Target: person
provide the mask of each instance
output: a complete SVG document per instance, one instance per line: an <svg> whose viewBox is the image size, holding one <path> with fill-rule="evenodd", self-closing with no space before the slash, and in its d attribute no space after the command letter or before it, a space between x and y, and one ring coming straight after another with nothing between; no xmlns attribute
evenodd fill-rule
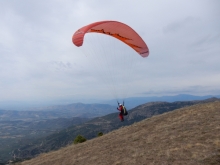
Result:
<svg viewBox="0 0 220 165"><path fill-rule="evenodd" d="M124 120L124 115L127 115L128 114L126 109L125 106L119 103L118 102L118 107L116 108L120 111L119 115L119 119L121 120L122 123Z"/></svg>

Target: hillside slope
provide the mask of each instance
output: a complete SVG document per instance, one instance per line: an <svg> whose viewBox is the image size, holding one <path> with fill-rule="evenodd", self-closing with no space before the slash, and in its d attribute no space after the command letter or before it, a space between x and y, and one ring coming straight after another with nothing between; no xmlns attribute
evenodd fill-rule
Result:
<svg viewBox="0 0 220 165"><path fill-rule="evenodd" d="M85 165L89 164L90 165L103 164L108 165L125 164L127 165L132 164L165 164L172 164L179 165L177 164L198 165L207 164L220 165L220 101L216 101L211 103L199 104L183 108L147 119L129 126L127 126L111 132L101 137L95 138L81 144L73 145L60 149L60 150L41 155L31 160L20 163L17 164L22 165L40 165L44 164L51 165L70 164Z"/></svg>
<svg viewBox="0 0 220 165"><path fill-rule="evenodd" d="M129 114L125 117L125 121L121 123L118 117L118 112L101 117L95 118L87 122L80 125L74 126L69 127L63 130L56 133L50 135L46 137L40 138L27 145L21 146L12 152L13 157L17 159L22 160L32 158L39 154L49 152L53 150L57 150L70 144L72 144L73 140L76 136L80 134L87 138L87 139L91 139L97 137L98 132L102 132L105 134L112 131L117 129L123 126L127 126L153 116L156 115L175 110L176 109L201 103L212 102L218 100L217 98L212 98L207 100L195 101L189 101L179 102L181 101L171 103L165 102L153 102L140 105L133 109L129 110Z"/></svg>

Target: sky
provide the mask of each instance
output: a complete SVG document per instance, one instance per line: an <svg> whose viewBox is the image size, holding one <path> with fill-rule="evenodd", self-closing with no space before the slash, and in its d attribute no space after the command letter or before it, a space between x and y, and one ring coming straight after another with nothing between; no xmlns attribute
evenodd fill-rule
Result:
<svg viewBox="0 0 220 165"><path fill-rule="evenodd" d="M160 0L156 1L144 0L133 1L129 0L113 0L109 1L95 0L40 0L36 1L22 0L11 0L9 1L0 1L0 103L13 101L18 102L55 101L68 100L72 102L94 99L113 99L117 97L150 96L159 96L183 94L201 95L220 95L220 90L220 0L184 0L180 1L172 0ZM90 42L85 42L85 47L80 48L73 45L72 36L76 30L91 23L105 20L113 20L125 23L131 27L139 34L149 47L150 53L148 57L143 59L134 54L133 50L114 40L103 38ZM99 52L88 55L89 51L93 51L93 43L98 44L106 40L118 43L109 48L102 47L106 53L118 52L119 56L108 59L98 57ZM129 58L122 58L121 54L129 54ZM110 73L105 68L110 68Z"/></svg>

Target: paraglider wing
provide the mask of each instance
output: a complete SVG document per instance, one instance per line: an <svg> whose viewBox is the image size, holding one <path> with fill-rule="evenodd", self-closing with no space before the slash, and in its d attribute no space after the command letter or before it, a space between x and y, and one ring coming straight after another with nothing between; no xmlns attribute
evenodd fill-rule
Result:
<svg viewBox="0 0 220 165"><path fill-rule="evenodd" d="M133 49L139 54L143 57L147 57L149 54L149 50L146 44L143 40L132 28L127 25L120 22L114 21L103 21L99 22L96 22L88 25L81 28L75 32L72 38L72 42L78 47L83 45L83 43L84 37L86 33L99 33L111 36L123 42L129 46Z"/></svg>

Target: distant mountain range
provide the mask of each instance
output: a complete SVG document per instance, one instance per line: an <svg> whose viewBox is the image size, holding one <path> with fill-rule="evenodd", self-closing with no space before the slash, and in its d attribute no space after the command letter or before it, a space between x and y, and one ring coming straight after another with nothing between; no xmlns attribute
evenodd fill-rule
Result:
<svg viewBox="0 0 220 165"><path fill-rule="evenodd" d="M63 118L78 117L87 118L92 118L100 116L103 116L112 113L117 112L116 108L117 104L116 100L111 100L100 103L101 104L95 103L89 104L79 103L75 103L64 105L43 106L39 107L29 108L26 110L19 110L21 111L13 110L0 110L0 121L15 120L37 120L46 119ZM211 95L201 96L188 95L184 94L179 94L181 95L172 96L150 97L133 97L124 99L125 105L128 110L136 107L136 106L150 102L161 101L167 102L184 101L189 101L202 100L207 99L212 97ZM216 98L220 98L219 94Z"/></svg>
<svg viewBox="0 0 220 165"><path fill-rule="evenodd" d="M180 95L168 96L163 96L157 97L159 96L147 97L132 97L124 99L125 104L128 109L130 109L142 104L149 103L147 102L162 101L168 102L183 101L187 101L202 100L214 97L219 98L220 98L220 95L212 95L198 96L186 94L178 94ZM104 103L112 105L114 105L116 104L116 100L111 100L103 102Z"/></svg>
<svg viewBox="0 0 220 165"><path fill-rule="evenodd" d="M36 120L48 119L61 118L81 117L84 118L92 118L105 115L111 113L116 112L116 106L112 106L107 104L91 104L76 103L72 104L66 105L61 105L45 107L32 108L28 110L24 111L6 110L0 110L0 121L15 120L23 120L27 121Z"/></svg>
<svg viewBox="0 0 220 165"><path fill-rule="evenodd" d="M117 102L116 99L112 100L101 100L93 99L81 100L75 101L71 99L66 99L62 100L44 101L0 101L0 110L23 110L21 111L27 110L31 110L38 109L38 110L56 106L63 105L69 105L73 103L96 104L94 103L103 104L108 104L113 106L117 106ZM131 97L124 99L127 108L130 109L142 104L154 101L164 101L168 102L181 101L187 101L198 100L207 99L213 97L220 98L220 95L210 95L200 96L185 94L178 94L180 95L168 96L161 96L137 97Z"/></svg>

